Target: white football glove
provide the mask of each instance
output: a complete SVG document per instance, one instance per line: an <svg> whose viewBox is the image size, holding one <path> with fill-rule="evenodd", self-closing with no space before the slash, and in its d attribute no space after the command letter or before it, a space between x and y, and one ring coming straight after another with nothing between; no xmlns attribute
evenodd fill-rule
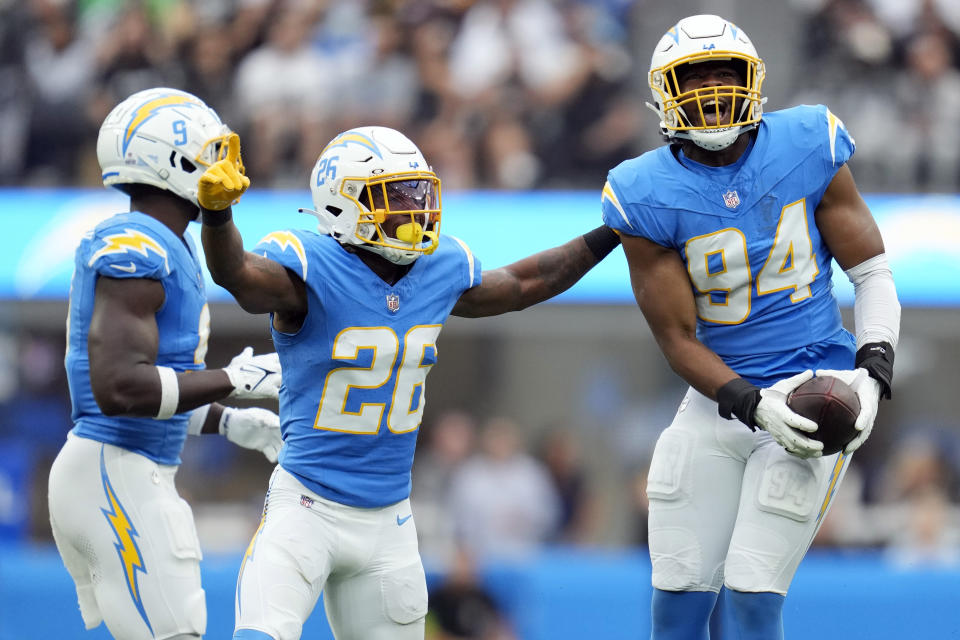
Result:
<svg viewBox="0 0 960 640"><path fill-rule="evenodd" d="M257 407L245 408L236 408L224 407L219 424L219 433L235 444L242 447L261 451L271 463L275 463L282 445L279 416L269 410Z"/></svg>
<svg viewBox="0 0 960 640"><path fill-rule="evenodd" d="M860 368L853 370L817 370L816 376L832 376L838 378L849 385L855 392L860 402L860 412L855 423L855 428L860 432L843 450L844 454L849 455L858 449L870 435L878 410L881 389L878 381L871 377L866 369Z"/></svg>
<svg viewBox="0 0 960 640"><path fill-rule="evenodd" d="M277 352L254 356L252 347L248 346L239 354L233 358L228 366L223 369L227 374L235 390L228 397L240 399L277 399L279 390L282 380L281 368Z"/></svg>
<svg viewBox="0 0 960 640"><path fill-rule="evenodd" d="M760 390L761 399L757 405L754 415L754 420L759 427L767 431L788 453L803 458L819 457L822 455L823 443L804 436L801 432L813 433L819 428L816 423L792 411L786 404L787 395L797 387L813 377L813 370L808 370L780 381L771 386Z"/></svg>

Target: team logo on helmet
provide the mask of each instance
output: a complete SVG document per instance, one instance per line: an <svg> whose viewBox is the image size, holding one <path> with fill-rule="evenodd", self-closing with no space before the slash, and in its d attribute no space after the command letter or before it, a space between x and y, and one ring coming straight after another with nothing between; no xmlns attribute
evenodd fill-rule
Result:
<svg viewBox="0 0 960 640"><path fill-rule="evenodd" d="M124 132L123 143L123 152L126 153L131 140L136 132L143 124L154 116L159 109L180 106L190 106L205 107L202 103L193 96L180 94L174 94L153 99L143 104L133 112Z"/></svg>
<svg viewBox="0 0 960 640"><path fill-rule="evenodd" d="M383 157L378 145L369 137L356 131L348 131L339 135L327 144L320 155L322 156L330 149L336 147L345 147L349 144L356 144L369 150L379 158Z"/></svg>

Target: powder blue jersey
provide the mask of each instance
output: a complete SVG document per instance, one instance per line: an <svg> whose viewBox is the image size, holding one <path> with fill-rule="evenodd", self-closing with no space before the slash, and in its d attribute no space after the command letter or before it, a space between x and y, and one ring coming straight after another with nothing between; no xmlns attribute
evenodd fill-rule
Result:
<svg viewBox="0 0 960 640"><path fill-rule="evenodd" d="M823 106L801 106L764 115L750 148L733 166L709 167L673 153L668 145L621 163L610 172L601 198L604 222L624 235L641 236L678 252L687 268L697 308L697 337L743 377L762 386L809 368L853 368L854 339L842 326L838 304L832 290L832 256L815 223L815 210L836 172L853 155L854 143L839 119Z"/></svg>
<svg viewBox="0 0 960 640"><path fill-rule="evenodd" d="M278 462L316 493L340 503L360 507L381 507L408 498L415 444L425 402L425 378L437 359L437 335L461 293L480 283L480 265L463 242L443 235L434 254L421 256L402 279L391 287L370 270L356 254L347 251L333 238L304 230L272 232L253 250L285 266L306 283L308 310L303 326L294 335L273 330L273 339L284 371L280 397L280 416L284 445Z"/></svg>
<svg viewBox="0 0 960 640"><path fill-rule="evenodd" d="M180 464L179 455L186 437L188 413L178 414L166 420L137 417L107 417L102 414L93 396L90 383L87 340L93 308L96 283L100 276L115 278L146 278L157 280L163 285L166 300L156 314L159 337L156 365L170 367L177 371L203 369L209 333L209 314L201 268L192 238L188 235L179 236L155 218L139 212L131 212L113 216L85 235L75 253L75 269L71 285L68 321L68 341L65 362L72 404L73 431L76 435L135 451L161 464Z"/></svg>

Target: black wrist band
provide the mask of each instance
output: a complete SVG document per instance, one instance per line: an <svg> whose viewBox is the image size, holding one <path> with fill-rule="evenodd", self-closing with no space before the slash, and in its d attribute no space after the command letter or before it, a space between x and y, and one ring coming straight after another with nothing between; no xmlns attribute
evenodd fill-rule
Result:
<svg viewBox="0 0 960 640"><path fill-rule="evenodd" d="M214 227L220 226L228 222L232 219L232 208L228 207L222 210L212 210L201 207L201 216L203 225Z"/></svg>
<svg viewBox="0 0 960 640"><path fill-rule="evenodd" d="M605 225L601 225L582 236L588 248L599 262L617 247L620 243L620 238L618 234L609 227Z"/></svg>
<svg viewBox="0 0 960 640"><path fill-rule="evenodd" d="M757 429L754 419L755 409L760 400L760 390L757 386L742 378L737 377L725 384L717 390L718 413L722 417L728 419L735 417L753 430Z"/></svg>
<svg viewBox="0 0 960 640"><path fill-rule="evenodd" d="M887 342L867 343L857 351L855 358L855 368L865 368L869 375L879 382L881 389L881 398L892 398L892 381L894 358L894 350L891 344Z"/></svg>

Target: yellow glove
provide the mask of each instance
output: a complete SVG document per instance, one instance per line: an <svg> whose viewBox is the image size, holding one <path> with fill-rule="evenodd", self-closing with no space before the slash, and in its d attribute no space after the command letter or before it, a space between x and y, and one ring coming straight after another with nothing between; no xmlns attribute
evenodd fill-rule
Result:
<svg viewBox="0 0 960 640"><path fill-rule="evenodd" d="M244 169L240 155L240 143L239 136L235 133L231 133L227 138L227 144L226 156L209 167L200 178L198 184L198 200L201 207L210 210L219 211L227 208L237 201L250 185L250 179L243 174Z"/></svg>

